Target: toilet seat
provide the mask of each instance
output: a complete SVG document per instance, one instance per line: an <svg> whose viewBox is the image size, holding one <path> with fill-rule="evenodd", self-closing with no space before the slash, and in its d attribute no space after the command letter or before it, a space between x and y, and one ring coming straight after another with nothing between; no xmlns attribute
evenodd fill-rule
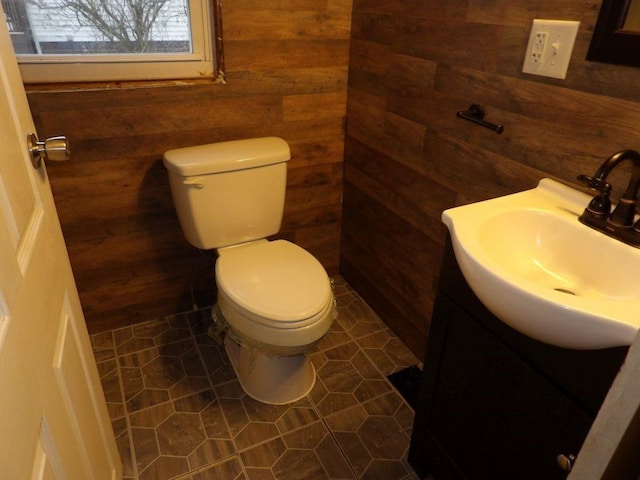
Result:
<svg viewBox="0 0 640 480"><path fill-rule="evenodd" d="M238 248L224 250L216 262L216 281L221 295L228 298L234 305L234 310L244 310L244 317L264 326L276 329L295 329L307 327L325 317L328 309L332 304L332 294L330 282L326 271L317 259L307 251L292 243L284 240L277 240L270 242L259 242Z"/></svg>

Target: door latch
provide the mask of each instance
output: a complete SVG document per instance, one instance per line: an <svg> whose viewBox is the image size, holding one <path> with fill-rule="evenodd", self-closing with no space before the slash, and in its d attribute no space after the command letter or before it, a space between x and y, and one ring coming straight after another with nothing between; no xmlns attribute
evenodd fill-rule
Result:
<svg viewBox="0 0 640 480"><path fill-rule="evenodd" d="M60 161L67 161L70 157L70 151L68 142L65 136L48 137L44 142L39 141L36 134L32 133L27 136L28 148L32 163L35 169L39 168L43 160L59 162Z"/></svg>

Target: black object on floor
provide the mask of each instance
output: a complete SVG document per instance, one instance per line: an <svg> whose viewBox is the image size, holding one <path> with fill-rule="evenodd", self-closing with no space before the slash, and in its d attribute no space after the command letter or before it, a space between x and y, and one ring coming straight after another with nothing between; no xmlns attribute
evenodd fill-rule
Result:
<svg viewBox="0 0 640 480"><path fill-rule="evenodd" d="M420 384L422 375L422 371L415 365L408 367L387 376L387 378L415 412L417 403Z"/></svg>

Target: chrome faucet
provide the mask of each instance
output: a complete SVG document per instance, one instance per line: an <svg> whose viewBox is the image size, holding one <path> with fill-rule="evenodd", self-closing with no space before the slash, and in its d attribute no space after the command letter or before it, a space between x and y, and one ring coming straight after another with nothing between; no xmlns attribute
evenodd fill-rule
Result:
<svg viewBox="0 0 640 480"><path fill-rule="evenodd" d="M598 194L591 201L579 219L584 224L633 246L640 247L640 220L634 223L638 193L640 189L640 153L634 150L622 150L609 157L600 167L593 177L580 174L577 178ZM625 159L633 162L631 177L625 191L611 214L610 198L611 186L606 180L610 172Z"/></svg>

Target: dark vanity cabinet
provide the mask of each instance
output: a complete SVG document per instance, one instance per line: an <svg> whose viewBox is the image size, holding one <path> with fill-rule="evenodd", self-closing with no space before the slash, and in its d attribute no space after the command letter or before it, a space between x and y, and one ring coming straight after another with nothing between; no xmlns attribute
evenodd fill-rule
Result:
<svg viewBox="0 0 640 480"><path fill-rule="evenodd" d="M427 349L408 462L422 478L430 474L436 480L461 479L486 479L549 480L566 478L567 474L558 464L557 455L577 455L599 408L626 355L627 347L593 351L566 350L542 343L518 333L492 315L473 294L459 269L449 240L445 251Z"/></svg>

